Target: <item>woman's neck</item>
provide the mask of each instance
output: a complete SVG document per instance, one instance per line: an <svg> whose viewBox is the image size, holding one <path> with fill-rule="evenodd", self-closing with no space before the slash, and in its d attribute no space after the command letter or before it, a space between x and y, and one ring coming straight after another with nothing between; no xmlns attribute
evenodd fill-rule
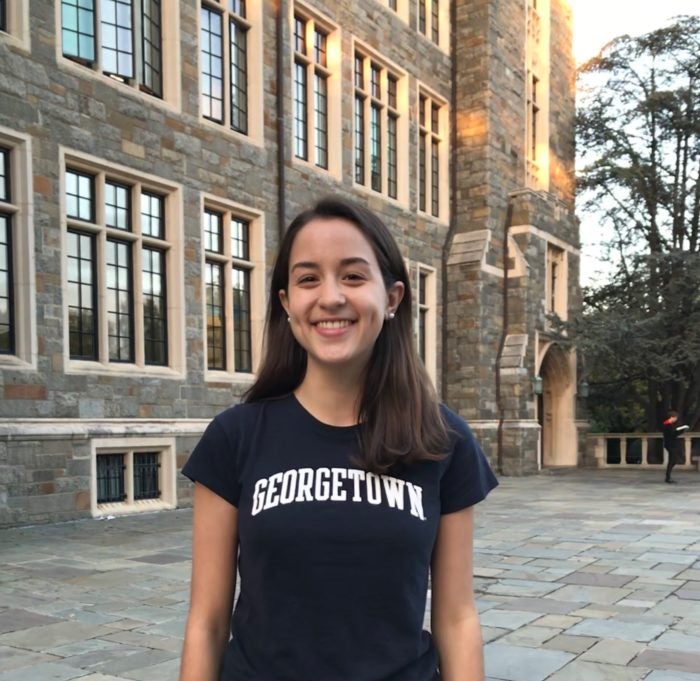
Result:
<svg viewBox="0 0 700 681"><path fill-rule="evenodd" d="M294 391L297 398L304 408L321 422L335 426L348 426L357 424L362 390L362 381L357 377L333 374L326 372L310 370L306 375L299 387Z"/></svg>

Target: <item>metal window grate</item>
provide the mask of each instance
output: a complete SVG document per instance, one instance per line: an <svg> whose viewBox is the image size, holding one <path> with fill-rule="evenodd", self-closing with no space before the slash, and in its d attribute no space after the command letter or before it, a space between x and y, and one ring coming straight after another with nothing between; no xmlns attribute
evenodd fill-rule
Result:
<svg viewBox="0 0 700 681"><path fill-rule="evenodd" d="M97 455L96 463L97 465L97 503L123 502L126 499L124 479L125 473L125 454L118 453L116 454L105 454Z"/></svg>
<svg viewBox="0 0 700 681"><path fill-rule="evenodd" d="M134 496L134 500L152 499L159 498L161 494L159 487L160 454L157 452L138 452L133 454Z"/></svg>

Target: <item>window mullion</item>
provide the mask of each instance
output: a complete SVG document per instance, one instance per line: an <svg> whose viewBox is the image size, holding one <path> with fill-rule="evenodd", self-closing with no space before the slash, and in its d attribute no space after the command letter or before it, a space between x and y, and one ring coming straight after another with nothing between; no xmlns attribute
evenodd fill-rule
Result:
<svg viewBox="0 0 700 681"><path fill-rule="evenodd" d="M134 453L132 449L126 452L126 468L124 472L124 479L125 493L126 497L125 502L131 504L134 502Z"/></svg>
<svg viewBox="0 0 700 681"><path fill-rule="evenodd" d="M95 35L94 40L94 47L95 59L93 65L93 69L99 72L102 72L102 65L103 61L102 56L102 33L101 4L100 0L94 0L93 6L94 10L94 23L95 21L94 31Z"/></svg>
<svg viewBox="0 0 700 681"><path fill-rule="evenodd" d="M224 313L225 335L225 355L226 359L225 364L227 370L231 372L235 371L235 364L233 310L233 290L231 238L231 232L230 225L231 215L227 211L223 218L224 260L223 275L224 301L223 299Z"/></svg>
<svg viewBox="0 0 700 681"><path fill-rule="evenodd" d="M132 246L132 308L134 360L137 366L145 366L145 342L143 313L144 305L142 285L143 285L143 243L141 229L141 185L135 185L132 190L132 230L136 237Z"/></svg>
<svg viewBox="0 0 700 681"><path fill-rule="evenodd" d="M224 75L222 87L222 92L223 124L229 131L232 127L233 117L231 96L232 80L232 52L233 46L231 42L231 16L224 6L222 9L222 51L223 57L222 72Z"/></svg>
<svg viewBox="0 0 700 681"><path fill-rule="evenodd" d="M132 38L133 82L138 89L142 84L143 80L143 22L144 18L143 13L143 0L132 0L131 8L132 12Z"/></svg>

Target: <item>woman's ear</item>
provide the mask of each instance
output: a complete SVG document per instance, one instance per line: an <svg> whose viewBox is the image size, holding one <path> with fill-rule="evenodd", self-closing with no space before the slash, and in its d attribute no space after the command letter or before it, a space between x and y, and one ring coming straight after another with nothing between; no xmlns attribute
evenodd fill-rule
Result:
<svg viewBox="0 0 700 681"><path fill-rule="evenodd" d="M396 281L387 289L387 296L388 300L387 303L388 311L392 312L396 312L404 296L405 289L403 281Z"/></svg>
<svg viewBox="0 0 700 681"><path fill-rule="evenodd" d="M281 304L288 316L289 314L289 307L288 298L286 290L280 289L278 293Z"/></svg>

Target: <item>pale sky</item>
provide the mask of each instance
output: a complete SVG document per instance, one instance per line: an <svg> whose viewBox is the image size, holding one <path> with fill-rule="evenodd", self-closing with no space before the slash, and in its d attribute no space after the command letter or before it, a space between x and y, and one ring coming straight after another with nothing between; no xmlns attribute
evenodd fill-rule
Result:
<svg viewBox="0 0 700 681"><path fill-rule="evenodd" d="M595 55L602 46L614 37L625 34L636 35L644 33L666 24L670 18L683 14L700 14L700 0L570 0L574 18L574 51L577 61L581 62Z"/></svg>
<svg viewBox="0 0 700 681"><path fill-rule="evenodd" d="M667 24L672 17L683 14L700 14L700 0L570 0L573 11L574 25L574 52L577 62L582 63L599 52L601 47L614 38L624 34L637 35L645 33ZM595 223L590 221L579 210L578 215L581 220L582 257L581 262L581 284L586 285L600 280L596 273L605 273L606 263L601 261L599 244L601 236Z"/></svg>

